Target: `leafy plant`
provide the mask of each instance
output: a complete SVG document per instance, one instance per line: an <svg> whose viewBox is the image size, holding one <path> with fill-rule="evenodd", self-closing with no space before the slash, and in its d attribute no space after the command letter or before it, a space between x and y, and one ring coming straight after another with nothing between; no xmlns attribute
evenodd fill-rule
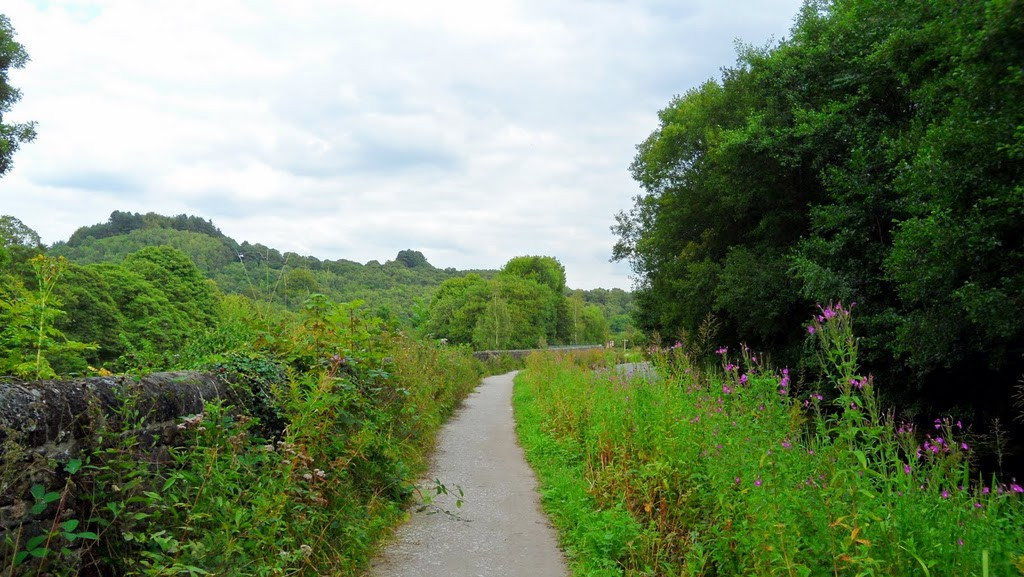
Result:
<svg viewBox="0 0 1024 577"><path fill-rule="evenodd" d="M13 543L8 542L16 552L13 557L10 573L17 571L21 574L26 564L37 559L33 574L44 574L48 569L57 571L61 574L76 574L73 565L74 554L72 550L81 540L94 541L98 538L97 533L87 530L79 530L81 520L67 517L66 503L73 485L71 477L78 473L82 466L82 460L72 458L63 469L68 476L62 489L58 491L49 491L41 484L31 485L30 494L34 501L29 513L34 516L41 516L55 503L55 509L49 529L27 538L19 551L22 528L19 528ZM58 564L50 569L54 562Z"/></svg>
<svg viewBox="0 0 1024 577"><path fill-rule="evenodd" d="M47 357L51 355L73 355L95 348L95 346L68 340L56 326L54 321L63 314L59 300L52 294L67 265L66 259L38 255L29 260L35 274L36 290L28 290L20 280L13 279L10 286L0 288L0 321L3 325L0 331L0 370L10 371L14 375L38 380L57 376Z"/></svg>

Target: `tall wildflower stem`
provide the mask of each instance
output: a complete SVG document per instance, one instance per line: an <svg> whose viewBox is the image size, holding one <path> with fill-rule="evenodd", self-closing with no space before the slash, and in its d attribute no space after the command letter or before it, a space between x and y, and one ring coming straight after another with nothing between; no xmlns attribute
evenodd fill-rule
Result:
<svg viewBox="0 0 1024 577"><path fill-rule="evenodd" d="M64 257L53 258L39 255L30 260L35 274L38 286L38 298L35 304L38 320L36 324L35 363L35 379L41 379L45 374L43 353L46 337L47 308L52 292L60 277L66 269L67 262Z"/></svg>

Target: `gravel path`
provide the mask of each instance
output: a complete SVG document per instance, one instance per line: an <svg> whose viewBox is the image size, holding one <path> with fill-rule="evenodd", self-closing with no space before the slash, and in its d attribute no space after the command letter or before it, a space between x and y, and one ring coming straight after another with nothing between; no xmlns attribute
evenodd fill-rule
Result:
<svg viewBox="0 0 1024 577"><path fill-rule="evenodd" d="M424 490L435 488L435 478L447 487L452 495L438 495L426 511L413 513L410 521L401 527L382 555L373 561L369 575L373 577L462 577L501 576L568 577L565 561L557 545L557 536L540 507L536 479L516 441L511 401L514 373L487 378L466 400L463 407L441 431ZM465 492L462 508L456 507L457 486Z"/></svg>

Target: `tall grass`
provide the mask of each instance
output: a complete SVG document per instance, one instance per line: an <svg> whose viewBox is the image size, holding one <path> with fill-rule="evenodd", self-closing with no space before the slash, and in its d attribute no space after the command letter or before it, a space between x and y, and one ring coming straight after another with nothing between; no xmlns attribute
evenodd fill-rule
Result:
<svg viewBox="0 0 1024 577"><path fill-rule="evenodd" d="M772 372L750 350L734 355L721 348L722 371L701 371L678 347L656 354L657 376L629 375L616 370L592 371L544 357L534 357L516 381L515 404L521 440L540 477L544 502L559 527L576 575L845 575L1024 575L1024 494L1020 484L970 476L971 447L965 442L961 423L939 417L928 432L897 422L877 405L873 379L859 375L849 310L836 306L823 308L808 328L818 340L829 382L797 392L786 371Z"/></svg>

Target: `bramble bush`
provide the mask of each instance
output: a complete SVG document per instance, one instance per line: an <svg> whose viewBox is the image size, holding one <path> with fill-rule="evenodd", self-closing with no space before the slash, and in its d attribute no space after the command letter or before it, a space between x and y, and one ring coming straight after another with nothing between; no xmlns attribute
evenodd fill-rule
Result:
<svg viewBox="0 0 1024 577"><path fill-rule="evenodd" d="M754 351L720 349L722 370L700 370L681 346L655 352L655 375L588 370L538 355L516 381L515 404L521 441L539 474L544 502L560 529L575 570L586 575L1024 575L1024 490L1018 482L971 475L971 450L964 424L939 416L927 432L899 422L879 405L873 378L859 373L850 309L835 305L822 307L807 329L819 350L827 381L813 385L794 384L787 370L773 371Z"/></svg>

